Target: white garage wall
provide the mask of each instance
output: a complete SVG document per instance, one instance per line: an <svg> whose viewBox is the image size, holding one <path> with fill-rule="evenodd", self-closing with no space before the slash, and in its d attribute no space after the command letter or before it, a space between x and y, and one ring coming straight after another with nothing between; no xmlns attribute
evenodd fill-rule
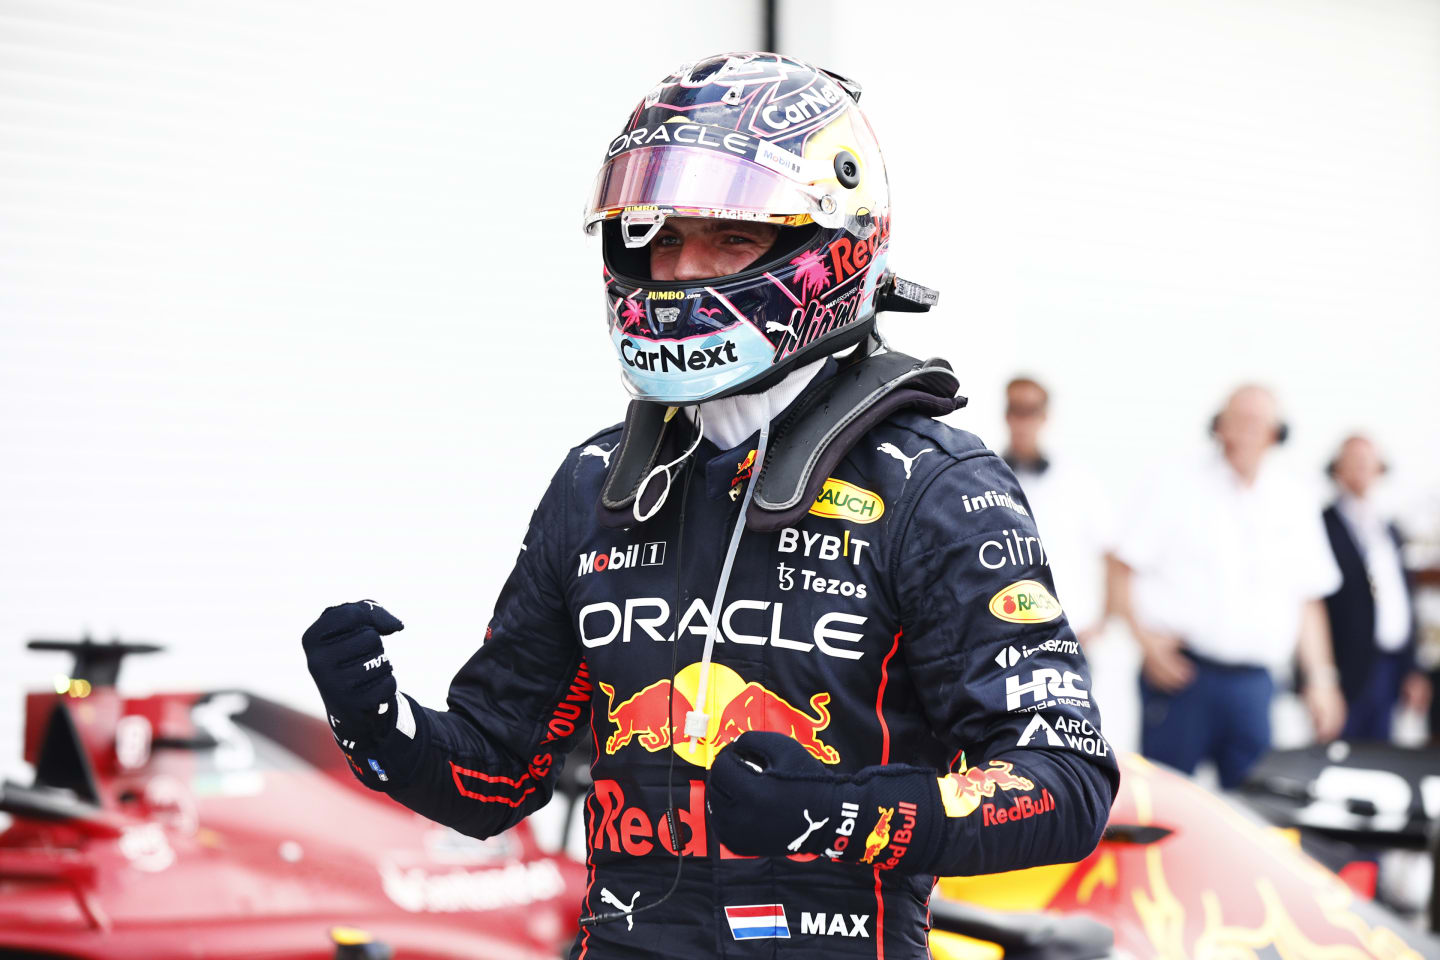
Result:
<svg viewBox="0 0 1440 960"><path fill-rule="evenodd" d="M482 628L537 495L566 446L621 416L624 400L600 325L598 251L578 233L579 212L601 148L646 86L683 58L757 44L758 4L578 3L488 10L489 5L39 0L0 0L0 773L18 754L18 682L41 685L60 662L20 656L24 638L90 631L169 643L172 653L128 667L128 688L238 685L317 708L296 638L324 604L373 595L411 624L391 649L404 686L434 704ZM1403 500L1440 488L1434 315L1440 254L1440 7L1418 0L1318 0L892 5L879 29L861 4L785 1L784 47L857 77L889 158L897 211L893 264L945 292L937 315L889 322L897 346L954 360L974 401L955 422L997 438L1000 384L1021 368L1054 384L1058 440L1126 484L1124 465L1193 446L1220 395L1242 377L1276 384L1297 428L1292 463L1312 470L1344 429L1365 424L1388 446Z"/></svg>
<svg viewBox="0 0 1440 960"><path fill-rule="evenodd" d="M44 684L64 660L20 654L25 638L91 632L167 642L173 652L126 667L128 688L241 685L318 709L297 637L325 604L375 596L412 623L393 651L405 686L435 703L481 632L536 499L569 444L623 416L624 400L602 323L599 256L578 225L604 147L649 85L687 57L759 44L759 3L450 4L0 0L0 773L18 757L19 684Z"/></svg>
<svg viewBox="0 0 1440 960"><path fill-rule="evenodd" d="M866 105L887 152L896 207L892 264L944 292L935 320L896 319L888 325L896 345L952 359L973 401L955 420L1001 443L1002 384L1020 370L1052 384L1056 442L1109 466L1118 488L1135 465L1204 443L1205 423L1234 383L1252 378L1275 386L1294 426L1290 465L1316 476L1344 432L1358 426L1373 431L1391 456L1398 501L1411 505L1440 491L1440 268L1440 6L1428 0L1210 0L1178 3L1126 0L892 5L880 30L863 15L869 4L790 0L784 27L796 51L863 79ZM829 33L806 43L807 24L833 11Z"/></svg>

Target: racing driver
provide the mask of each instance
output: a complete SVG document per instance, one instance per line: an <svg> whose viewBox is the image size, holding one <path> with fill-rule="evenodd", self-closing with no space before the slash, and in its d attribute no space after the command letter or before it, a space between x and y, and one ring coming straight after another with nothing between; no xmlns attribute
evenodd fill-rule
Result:
<svg viewBox="0 0 1440 960"><path fill-rule="evenodd" d="M927 901L936 875L984 874L1084 858L1098 843L1118 782L1080 650L1054 592L1046 551L1022 492L1004 461L976 438L933 419L964 405L950 365L888 351L876 328L876 312L928 310L936 292L897 277L887 265L891 223L885 167L853 81L781 55L724 54L684 65L650 89L607 148L584 223L603 246L606 322L632 400L624 423L595 433L572 448L545 491L477 650L455 677L443 712L400 694L381 641L403 624L371 600L327 608L302 643L338 740L359 780L429 818L479 838L498 834L547 802L566 754L583 742L593 751L593 785L585 801L588 883L572 957L927 957Z"/></svg>

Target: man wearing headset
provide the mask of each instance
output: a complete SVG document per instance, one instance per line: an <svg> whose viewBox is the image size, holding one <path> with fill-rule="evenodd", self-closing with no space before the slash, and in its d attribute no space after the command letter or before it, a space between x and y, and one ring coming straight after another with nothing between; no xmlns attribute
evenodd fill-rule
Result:
<svg viewBox="0 0 1440 960"><path fill-rule="evenodd" d="M1139 506L1117 551L1119 566L1116 602L1142 649L1142 753L1188 773L1207 758L1216 764L1222 788L1236 788L1270 745L1269 711L1276 671L1284 671L1297 654L1305 679L1304 695L1318 740L1332 740L1343 724L1344 709L1332 656L1323 598L1339 585L1340 577L1317 513L1300 487L1278 473L1268 456L1286 434L1273 393L1258 384L1236 388L1211 425L1219 453L1163 482L1148 485L1153 494Z"/></svg>
<svg viewBox="0 0 1440 960"><path fill-rule="evenodd" d="M763 956L826 957L926 958L926 906L934 875L986 873L1083 858L1098 842L1118 781L1080 651L1054 593L1044 547L1009 468L975 438L931 419L964 405L949 365L880 350L876 311L929 309L935 292L898 278L887 268L890 215L884 166L852 81L776 54L726 54L684 66L652 88L608 147L585 223L604 243L607 327L633 400L625 422L577 443L546 490L477 651L453 680L446 711L431 710L398 692L381 640L402 624L370 600L329 608L304 636L305 651L338 740L361 781L428 817L479 837L500 832L546 802L565 755L583 741L596 753L586 811L589 881L573 957Z"/></svg>

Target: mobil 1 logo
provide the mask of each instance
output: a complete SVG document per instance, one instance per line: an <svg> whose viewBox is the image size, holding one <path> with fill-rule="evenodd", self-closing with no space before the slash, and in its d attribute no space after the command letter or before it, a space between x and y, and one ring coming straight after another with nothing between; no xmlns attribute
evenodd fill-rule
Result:
<svg viewBox="0 0 1440 960"><path fill-rule="evenodd" d="M610 548L606 550L594 550L579 555L577 577L612 570L628 569L639 566L660 566L665 563L667 541L655 541L642 544L631 544L622 548Z"/></svg>

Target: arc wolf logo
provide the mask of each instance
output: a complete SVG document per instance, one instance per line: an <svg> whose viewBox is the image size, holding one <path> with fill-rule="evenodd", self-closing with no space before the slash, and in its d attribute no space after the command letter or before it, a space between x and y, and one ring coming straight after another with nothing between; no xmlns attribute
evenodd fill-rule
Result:
<svg viewBox="0 0 1440 960"><path fill-rule="evenodd" d="M1047 746L1061 747L1065 745L1054 729L1044 718L1043 714L1036 712L1027 726L1018 739L1016 745L1021 747L1028 746L1039 736L1043 733Z"/></svg>
<svg viewBox="0 0 1440 960"><path fill-rule="evenodd" d="M809 697L808 712L756 681L747 681L728 666L711 663L712 688L706 707L712 714L707 732L693 747L683 733L685 719L698 696L700 663L681 668L674 681L660 678L617 704L614 687L603 681L597 684L607 699L605 718L615 727L602 746L611 756L634 742L650 753L672 748L680 758L698 766L710 767L717 752L751 730L780 732L792 738L817 759L828 764L840 763L840 752L820 739L820 733L830 725L829 691L818 692Z"/></svg>

